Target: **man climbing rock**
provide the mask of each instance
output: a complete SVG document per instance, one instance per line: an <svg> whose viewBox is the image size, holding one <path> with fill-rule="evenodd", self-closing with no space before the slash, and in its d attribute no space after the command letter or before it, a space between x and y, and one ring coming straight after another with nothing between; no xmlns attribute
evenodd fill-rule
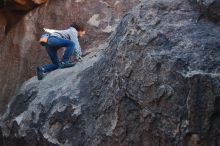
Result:
<svg viewBox="0 0 220 146"><path fill-rule="evenodd" d="M70 61L70 57L74 54L76 57L77 61L81 61L81 48L78 39L78 37L82 37L85 35L86 29L84 24L82 23L74 23L70 25L70 27L64 30L63 30L43 29L46 31L46 35L42 35L40 42L43 46L45 46L47 52L52 62L52 64L47 64L37 67L37 76L38 80L42 80L44 76L45 73L50 72L59 68L64 68L71 67L75 65L75 63ZM57 50L63 47L67 47L66 48L64 52L62 60L60 61L57 54Z"/></svg>

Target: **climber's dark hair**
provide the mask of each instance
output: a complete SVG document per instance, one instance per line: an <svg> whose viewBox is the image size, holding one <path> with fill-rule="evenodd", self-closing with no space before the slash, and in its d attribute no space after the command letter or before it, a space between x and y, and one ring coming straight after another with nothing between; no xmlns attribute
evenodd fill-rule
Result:
<svg viewBox="0 0 220 146"><path fill-rule="evenodd" d="M84 23L80 22L73 22L70 26L70 27L74 27L77 31L86 31L86 27Z"/></svg>

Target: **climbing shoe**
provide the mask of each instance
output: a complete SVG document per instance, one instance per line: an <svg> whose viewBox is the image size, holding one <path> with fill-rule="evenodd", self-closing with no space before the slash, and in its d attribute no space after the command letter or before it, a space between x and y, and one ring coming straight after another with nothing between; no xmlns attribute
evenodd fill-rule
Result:
<svg viewBox="0 0 220 146"><path fill-rule="evenodd" d="M41 67L37 67L37 76L38 80L42 80L44 76L44 69Z"/></svg>
<svg viewBox="0 0 220 146"><path fill-rule="evenodd" d="M61 67L59 68L66 68L74 66L76 63L71 61L66 61L68 62L61 62L59 66Z"/></svg>

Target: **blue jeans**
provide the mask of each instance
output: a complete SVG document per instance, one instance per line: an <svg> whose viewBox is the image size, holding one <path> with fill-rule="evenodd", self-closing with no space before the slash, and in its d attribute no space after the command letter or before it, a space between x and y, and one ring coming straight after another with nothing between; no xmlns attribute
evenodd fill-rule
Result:
<svg viewBox="0 0 220 146"><path fill-rule="evenodd" d="M62 61L65 62L69 61L70 58L73 52L75 47L75 43L72 41L65 39L60 38L53 36L52 36L48 38L48 41L45 47L46 47L46 50L52 62L52 64L46 64L41 66L44 68L44 72L49 72L55 70L59 68L59 59L57 54L57 50L61 48L62 47L66 47L66 49L63 56Z"/></svg>

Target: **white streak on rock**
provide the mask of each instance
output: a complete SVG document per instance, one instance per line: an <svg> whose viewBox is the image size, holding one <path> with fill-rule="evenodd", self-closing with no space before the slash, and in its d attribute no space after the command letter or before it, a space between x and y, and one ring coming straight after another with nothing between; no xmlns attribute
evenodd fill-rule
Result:
<svg viewBox="0 0 220 146"><path fill-rule="evenodd" d="M114 5L115 6L119 4L120 2L121 1L116 1Z"/></svg>
<svg viewBox="0 0 220 146"><path fill-rule="evenodd" d="M95 26L98 27L100 23L100 20L98 20L99 16L99 14L96 14L92 16L87 23L91 25L91 26Z"/></svg>
<svg viewBox="0 0 220 146"><path fill-rule="evenodd" d="M102 29L102 32L110 33L115 31L116 27L117 26L112 26L108 25L105 29Z"/></svg>

